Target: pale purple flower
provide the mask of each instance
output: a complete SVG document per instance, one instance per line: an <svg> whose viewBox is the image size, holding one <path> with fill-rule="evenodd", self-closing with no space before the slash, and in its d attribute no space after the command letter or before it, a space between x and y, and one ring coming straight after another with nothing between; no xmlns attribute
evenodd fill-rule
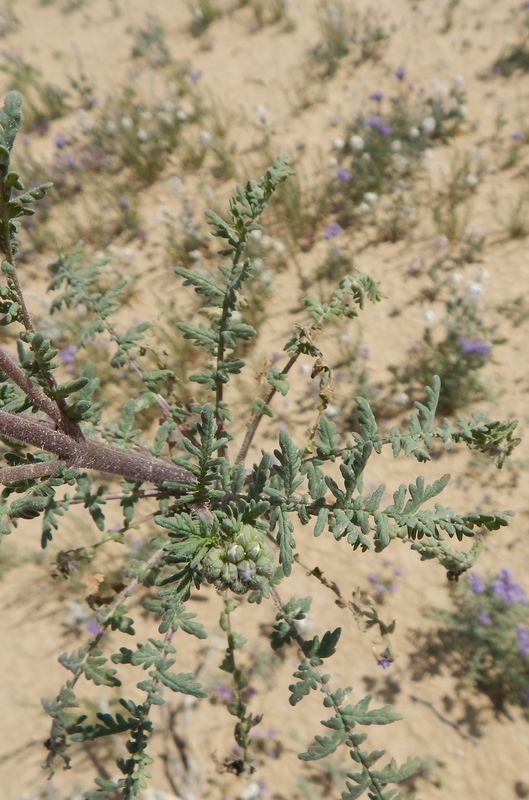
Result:
<svg viewBox="0 0 529 800"><path fill-rule="evenodd" d="M62 362L66 364L72 364L75 360L75 355L77 351L77 347L74 345L69 345L59 350L58 355Z"/></svg>
<svg viewBox="0 0 529 800"><path fill-rule="evenodd" d="M490 625L491 623L491 617L489 612L485 611L479 613L477 618L480 624L486 626Z"/></svg>
<svg viewBox="0 0 529 800"><path fill-rule="evenodd" d="M66 134L58 132L54 139L54 143L57 148L60 149L70 144L71 142L69 138Z"/></svg>
<svg viewBox="0 0 529 800"><path fill-rule="evenodd" d="M476 339L468 339L467 337L461 336L458 341L459 345L464 352L468 354L475 354L483 356L487 356L491 347L491 343L487 341L478 338Z"/></svg>
<svg viewBox="0 0 529 800"><path fill-rule="evenodd" d="M396 583L392 582L387 587L389 592L394 593L398 591L398 587Z"/></svg>
<svg viewBox="0 0 529 800"><path fill-rule="evenodd" d="M384 93L378 90L373 92L369 95L369 99L374 101L379 102L384 98Z"/></svg>
<svg viewBox="0 0 529 800"><path fill-rule="evenodd" d="M402 67L398 67L394 72L394 74L399 80L403 80L406 74L406 70Z"/></svg>
<svg viewBox="0 0 529 800"><path fill-rule="evenodd" d="M517 635L519 648L519 652L523 655L529 655L529 629L525 625L519 624L517 627Z"/></svg>
<svg viewBox="0 0 529 800"><path fill-rule="evenodd" d="M402 576L403 572L403 570L399 567L395 567L393 571L395 576Z"/></svg>
<svg viewBox="0 0 529 800"><path fill-rule="evenodd" d="M515 141L522 141L524 138L524 133L522 130L518 130L511 134L511 139Z"/></svg>
<svg viewBox="0 0 529 800"><path fill-rule="evenodd" d="M220 682L215 685L215 690L221 699L229 701L233 698L233 693L231 689Z"/></svg>
<svg viewBox="0 0 529 800"><path fill-rule="evenodd" d="M523 695L523 699L526 704L529 704L529 689L526 689Z"/></svg>
<svg viewBox="0 0 529 800"><path fill-rule="evenodd" d="M324 239L329 239L339 235L343 232L343 229L339 223L335 221L329 224L326 228L324 234Z"/></svg>
<svg viewBox="0 0 529 800"><path fill-rule="evenodd" d="M124 210L129 208L130 204L130 203L129 199L125 196L121 196L118 201L120 208Z"/></svg>
<svg viewBox="0 0 529 800"><path fill-rule="evenodd" d="M387 658L381 657L383 658L377 659L377 664L383 668L384 669L386 669L390 667L392 662Z"/></svg>
<svg viewBox="0 0 529 800"><path fill-rule="evenodd" d="M346 182L350 181L352 177L352 173L348 170L345 168L339 168L336 174L338 179L342 182Z"/></svg>
<svg viewBox="0 0 529 800"><path fill-rule="evenodd" d="M79 162L72 153L65 154L63 162L65 167L73 169L78 169L81 167Z"/></svg>
<svg viewBox="0 0 529 800"><path fill-rule="evenodd" d="M203 73L201 69L194 69L196 70L191 70L187 72L188 77L189 77L192 82L197 82L201 77Z"/></svg>
<svg viewBox="0 0 529 800"><path fill-rule="evenodd" d="M93 634L94 636L100 633L100 627L96 617L94 617L86 624L85 629L88 633Z"/></svg>
<svg viewBox="0 0 529 800"><path fill-rule="evenodd" d="M393 132L389 124L378 116L370 116L366 121L366 125L372 128L382 135L384 136L388 136Z"/></svg>
<svg viewBox="0 0 529 800"><path fill-rule="evenodd" d="M474 593L482 593L486 590L486 586L485 582L481 576L477 573L471 572L469 575L471 590Z"/></svg>
<svg viewBox="0 0 529 800"><path fill-rule="evenodd" d="M497 578L492 582L491 587L494 594L502 599L509 605L516 603L526 604L527 600L524 590L520 584L512 579L509 569L503 569Z"/></svg>
<svg viewBox="0 0 529 800"><path fill-rule="evenodd" d="M373 573L369 575L369 580L373 583L378 583L380 579L378 573Z"/></svg>

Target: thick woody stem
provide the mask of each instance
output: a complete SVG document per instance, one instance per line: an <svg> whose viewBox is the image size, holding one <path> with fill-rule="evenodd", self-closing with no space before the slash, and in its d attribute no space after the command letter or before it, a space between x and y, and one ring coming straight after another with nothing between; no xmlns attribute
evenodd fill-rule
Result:
<svg viewBox="0 0 529 800"><path fill-rule="evenodd" d="M86 440L79 441L59 432L36 420L30 420L0 409L0 434L24 443L29 444L52 453L72 467L97 470L121 476L128 479L162 484L167 481L187 482L194 483L196 479L191 472L155 458L147 457L109 444Z"/></svg>
<svg viewBox="0 0 529 800"><path fill-rule="evenodd" d="M8 353L0 348L0 368L26 395L37 407L51 418L64 431L75 438L80 439L84 438L78 425L69 420L58 405L48 397L39 385L33 382L30 378L11 358Z"/></svg>

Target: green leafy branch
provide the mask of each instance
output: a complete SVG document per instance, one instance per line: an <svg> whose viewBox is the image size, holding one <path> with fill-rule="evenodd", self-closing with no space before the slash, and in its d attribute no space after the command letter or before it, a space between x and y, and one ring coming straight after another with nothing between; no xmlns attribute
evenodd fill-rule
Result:
<svg viewBox="0 0 529 800"><path fill-rule="evenodd" d="M401 715L393 711L389 705L376 709L369 709L371 695L366 696L353 706L344 703L352 688L340 689L333 692L329 683L330 675L321 671L324 661L335 653L341 630L328 631L320 638L316 636L307 641L300 632L299 624L306 616L311 604L311 598L293 599L284 604L276 589L272 589L272 595L278 609L275 626L271 635L271 645L276 650L295 641L302 657L298 669L293 675L298 681L289 687L291 692L290 705L296 705L312 691L319 690L324 694L323 705L334 712L332 717L322 720L322 724L333 733L328 736L315 735L316 744L297 756L303 761L314 761L331 755L342 745L348 746L351 758L361 766L361 772L348 773L347 791L342 794L343 800L355 800L367 790L371 800L397 800L402 795L395 796L395 790L385 791L388 785L401 782L415 773L420 765L418 760L410 759L399 768L393 759L381 770L373 769L373 765L384 755L385 751L367 751L360 748L368 734L353 731L356 725L386 725L402 719Z"/></svg>

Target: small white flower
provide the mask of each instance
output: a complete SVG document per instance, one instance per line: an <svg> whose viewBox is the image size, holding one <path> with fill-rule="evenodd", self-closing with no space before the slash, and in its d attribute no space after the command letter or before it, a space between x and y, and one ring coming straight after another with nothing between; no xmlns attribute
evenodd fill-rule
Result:
<svg viewBox="0 0 529 800"><path fill-rule="evenodd" d="M394 140L391 144L391 150L396 153L401 151L402 147L402 144L400 140Z"/></svg>
<svg viewBox="0 0 529 800"><path fill-rule="evenodd" d="M260 269L261 271L264 266L264 262L262 258L256 258L252 260L253 265L255 270L259 271Z"/></svg>
<svg viewBox="0 0 529 800"><path fill-rule="evenodd" d="M477 267L474 271L474 277L477 282L482 282L488 279L490 275L487 269L482 267Z"/></svg>
<svg viewBox="0 0 529 800"><path fill-rule="evenodd" d="M129 117L123 116L120 121L121 127L125 129L130 129L133 124L132 120Z"/></svg>
<svg viewBox="0 0 529 800"><path fill-rule="evenodd" d="M255 241L259 241L263 238L263 234L261 230L252 230L250 234L250 238Z"/></svg>
<svg viewBox="0 0 529 800"><path fill-rule="evenodd" d="M449 92L449 87L436 78L432 78L429 82L429 86L431 87L432 91L442 97L448 96Z"/></svg>
<svg viewBox="0 0 529 800"><path fill-rule="evenodd" d="M163 100L160 104L161 108L166 112L171 113L175 111L175 109L174 105L171 101L167 100Z"/></svg>
<svg viewBox="0 0 529 800"><path fill-rule="evenodd" d="M371 156L368 152L364 152L362 155L362 159L366 161L370 161L371 160Z"/></svg>
<svg viewBox="0 0 529 800"><path fill-rule="evenodd" d="M158 111L158 117L160 121L167 125L171 125L173 119L170 113L164 111L160 111L159 113Z"/></svg>
<svg viewBox="0 0 529 800"><path fill-rule="evenodd" d="M187 117L187 115L183 109L177 109L175 112L175 117L181 122L182 122L186 121Z"/></svg>
<svg viewBox="0 0 529 800"><path fill-rule="evenodd" d="M148 121L152 119L152 114L150 111L146 110L142 112L141 113L140 115L143 120Z"/></svg>
<svg viewBox="0 0 529 800"><path fill-rule="evenodd" d="M331 146L332 144L332 149L340 151L341 150L345 147L345 143L343 139L340 137L336 137L332 139Z"/></svg>
<svg viewBox="0 0 529 800"><path fill-rule="evenodd" d="M449 239L444 235L441 234L436 237L435 242L434 244L436 249L442 249L448 245L449 243Z"/></svg>
<svg viewBox="0 0 529 800"><path fill-rule="evenodd" d="M429 324L434 322L436 316L434 311L431 309L426 309L423 313L423 317L425 321Z"/></svg>
<svg viewBox="0 0 529 800"><path fill-rule="evenodd" d="M457 88L461 88L464 84L465 80L463 76L460 74L454 75L453 82L456 87Z"/></svg>
<svg viewBox="0 0 529 800"><path fill-rule="evenodd" d="M409 129L408 134L409 138L411 139L415 139L419 137L420 136L420 132L418 128L417 127L413 127Z"/></svg>
<svg viewBox="0 0 529 800"><path fill-rule="evenodd" d="M485 290L482 284L474 281L468 281L466 288L467 300L471 303L476 303L485 294Z"/></svg>
<svg viewBox="0 0 529 800"><path fill-rule="evenodd" d="M326 162L328 167L332 169L336 168L338 164L337 158L333 157L329 157Z"/></svg>
<svg viewBox="0 0 529 800"><path fill-rule="evenodd" d="M346 343L350 341L350 335L346 332L341 332L338 336L338 341L342 343Z"/></svg>
<svg viewBox="0 0 529 800"><path fill-rule="evenodd" d="M275 240L273 243L273 248L278 255L282 255L286 252L286 248L283 242L279 241L280 240Z"/></svg>
<svg viewBox="0 0 529 800"><path fill-rule="evenodd" d="M268 113L267 107L265 105L261 104L256 106L256 112L258 116L262 121L266 120Z"/></svg>
<svg viewBox="0 0 529 800"><path fill-rule="evenodd" d="M310 375L312 370L312 368L309 364L305 363L303 363L299 365L299 370L302 374L306 375Z"/></svg>
<svg viewBox="0 0 529 800"><path fill-rule="evenodd" d="M336 404L330 403L329 403L326 408L324 412L325 416L329 418L332 418L338 415L340 411L340 406Z"/></svg>
<svg viewBox="0 0 529 800"><path fill-rule="evenodd" d="M468 187L473 188L479 183L479 181L478 177L474 174L468 174L465 179L465 183Z"/></svg>
<svg viewBox="0 0 529 800"><path fill-rule="evenodd" d="M106 129L108 133L112 134L116 132L117 128L117 125L115 121L111 120L109 120L106 125Z"/></svg>
<svg viewBox="0 0 529 800"><path fill-rule="evenodd" d="M269 285L272 281L273 279L273 272L270 270L265 270L261 272L260 277L261 282L265 285Z"/></svg>
<svg viewBox="0 0 529 800"><path fill-rule="evenodd" d="M432 116L428 116L422 121L421 126L425 133L433 133L436 127L436 119Z"/></svg>
<svg viewBox="0 0 529 800"><path fill-rule="evenodd" d="M184 187L182 180L178 176L174 176L170 179L169 183L172 190L173 191L178 194L183 191Z"/></svg>
<svg viewBox="0 0 529 800"><path fill-rule="evenodd" d="M371 206L364 202L361 202L358 207L358 211L362 214L366 214L371 212L372 211Z"/></svg>
<svg viewBox="0 0 529 800"><path fill-rule="evenodd" d="M137 132L137 137L140 142L144 142L148 140L149 136L146 130L142 128L139 128Z"/></svg>
<svg viewBox="0 0 529 800"><path fill-rule="evenodd" d="M467 106L462 104L462 105L459 106L459 115L464 118L465 117L467 116Z"/></svg>
<svg viewBox="0 0 529 800"><path fill-rule="evenodd" d="M390 398L392 402L398 405L405 405L409 400L409 395L405 392L399 392L394 395Z"/></svg>
<svg viewBox="0 0 529 800"><path fill-rule="evenodd" d="M363 195L363 200L370 205L374 205L377 201L378 200L378 196L376 193L372 192L368 192Z"/></svg>
<svg viewBox="0 0 529 800"><path fill-rule="evenodd" d="M205 146L209 145L210 144L212 140L212 136L208 131L202 130L199 134L199 139L201 143Z"/></svg>
<svg viewBox="0 0 529 800"><path fill-rule="evenodd" d="M162 204L157 208L153 214L153 219L157 222L165 222L168 216L170 216L170 210L167 206Z"/></svg>
<svg viewBox="0 0 529 800"><path fill-rule="evenodd" d="M199 262L201 259L201 252L198 250L193 250L188 252L189 259L195 262Z"/></svg>
<svg viewBox="0 0 529 800"><path fill-rule="evenodd" d="M423 157L428 159L432 157L433 153L431 148L426 148L423 153Z"/></svg>
<svg viewBox="0 0 529 800"><path fill-rule="evenodd" d="M350 138L348 143L350 148L354 151L361 152L364 148L364 140L361 136L357 135L352 135Z"/></svg>
<svg viewBox="0 0 529 800"><path fill-rule="evenodd" d="M462 274L455 271L451 273L450 278L451 282L457 285L461 282L462 278Z"/></svg>

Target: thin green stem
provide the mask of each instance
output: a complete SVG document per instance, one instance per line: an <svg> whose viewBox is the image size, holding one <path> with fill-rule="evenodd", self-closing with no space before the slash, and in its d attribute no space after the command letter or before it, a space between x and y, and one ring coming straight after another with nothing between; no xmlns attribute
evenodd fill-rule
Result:
<svg viewBox="0 0 529 800"><path fill-rule="evenodd" d="M236 459L236 464L238 464L246 459L248 452L263 416L263 410L254 413L242 445ZM297 353L291 357L281 372L280 375L287 375L301 354ZM273 385L268 391L263 401L264 405L269 405L277 391Z"/></svg>

